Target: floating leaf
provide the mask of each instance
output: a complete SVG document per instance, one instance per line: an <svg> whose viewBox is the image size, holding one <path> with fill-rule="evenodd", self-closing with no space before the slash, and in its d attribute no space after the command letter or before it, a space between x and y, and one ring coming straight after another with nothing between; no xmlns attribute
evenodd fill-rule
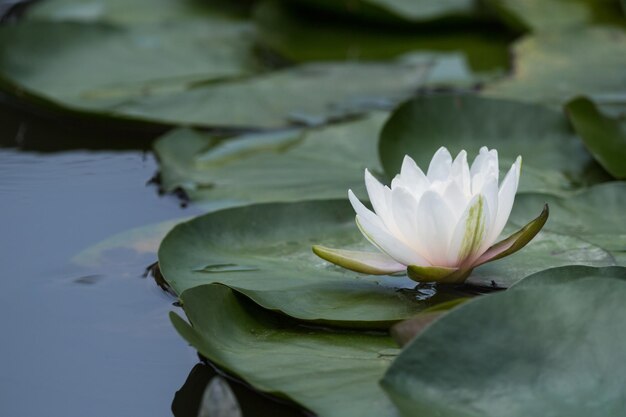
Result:
<svg viewBox="0 0 626 417"><path fill-rule="evenodd" d="M608 279L583 279L553 288L543 287L511 290L473 300L458 307L431 325L401 352L385 375L382 384L404 416L476 417L579 416L616 416L626 413L626 405L623 400L624 365L626 358L626 335L623 331L623 324L626 319L626 283L620 280Z"/></svg>
<svg viewBox="0 0 626 417"><path fill-rule="evenodd" d="M259 390L295 401L318 415L328 417L364 417L397 416L396 410L383 393L377 382L393 358L386 353L392 351L396 344L385 334L327 331L301 326L297 323L271 313L235 295L233 291L221 285L206 285L186 291L182 296L183 305L191 326L173 312L170 317L178 332L204 356L223 369L240 377Z"/></svg>
<svg viewBox="0 0 626 417"><path fill-rule="evenodd" d="M588 98L580 97L567 103L565 109L575 129L582 139L585 145L601 165L617 179L626 179L626 124L607 117L600 113L596 106Z"/></svg>
<svg viewBox="0 0 626 417"><path fill-rule="evenodd" d="M218 142L211 135L187 130L173 131L157 141L153 147L161 165L160 179L163 189L169 193L181 187L191 199L197 201L207 201L228 200L242 203L333 198L346 196L348 188L363 191L363 172L365 168L380 170L376 152L376 144L378 133L388 115L382 113L371 115L361 120L307 131L295 131L246 135Z"/></svg>
<svg viewBox="0 0 626 417"><path fill-rule="evenodd" d="M15 90L23 90L73 109L87 111L115 112L119 105L137 100L144 100L185 90L195 83L251 74L257 67L251 54L253 28L249 23L223 18L208 19L122 27L105 24L64 23L29 21L0 28L0 82Z"/></svg>
<svg viewBox="0 0 626 417"><path fill-rule="evenodd" d="M450 75L449 66L438 67L439 60L449 59L444 55L427 54L386 63L370 62L317 63L298 66L242 80L197 86L187 91L129 102L116 108L113 113L141 120L215 127L245 127L274 128L296 123L310 125L317 125L359 114L376 109L387 109L409 96L417 89L431 85L431 80L436 85L442 85L440 70ZM467 73L457 70L457 77L467 80ZM454 82L456 78L446 80Z"/></svg>
<svg viewBox="0 0 626 417"><path fill-rule="evenodd" d="M529 215L539 202L550 204L551 216L544 229L562 234L567 234L581 238L611 251L626 251L626 222L624 222L624 207L626 207L626 182L610 182L599 184L581 191L570 198L565 198L542 194L532 194L518 195L509 220L519 225Z"/></svg>
<svg viewBox="0 0 626 417"><path fill-rule="evenodd" d="M501 170L507 170L519 154L525 158L518 192L539 191L563 193L583 184L596 181L604 175L580 141L573 133L566 118L560 113L535 104L528 104L468 95L460 96L416 97L401 106L394 112L382 131L379 146L380 157L386 173L396 173L405 154L411 155L422 168L428 166L430 156L441 146L446 146L454 155L463 149L476 154L481 146L498 149ZM527 217L526 222L537 214L533 213ZM535 209L544 205L542 201Z"/></svg>
<svg viewBox="0 0 626 417"><path fill-rule="evenodd" d="M451 54L448 60L433 60L441 68L447 66L451 74L459 74L465 61L472 70L481 74L476 76L466 70L468 80L461 79L458 81L484 80L486 73L499 74L508 68L508 45L512 37L504 33L498 34L493 31L483 31L452 27L445 30L426 30L420 27L403 28L384 26L378 28L358 22L329 18L327 14L316 15L291 3L271 1L263 1L256 7L254 16L261 42L272 50L292 61L298 62L354 59L363 60L390 59L409 52L422 51L456 53L458 58Z"/></svg>
<svg viewBox="0 0 626 417"><path fill-rule="evenodd" d="M26 12L25 19L56 21L91 22L103 22L115 24L127 25L171 21L194 18L202 18L214 13L208 2L189 0L134 0L130 1L124 0L47 0L43 2L37 2L29 6Z"/></svg>
<svg viewBox="0 0 626 417"><path fill-rule="evenodd" d="M280 204L264 204L228 209L201 216L175 227L163 241L159 250L159 261L162 274L171 287L179 294L186 289L207 283L221 283L243 293L265 308L280 311L295 318L338 326L384 328L427 308L468 294L451 286L436 287L426 293L406 276L375 276L361 275L333 265L317 257L310 248L319 242L350 250L370 249L370 244L362 237L354 223L354 212L346 199ZM528 275L546 268L570 264L600 266L613 265L613 258L605 250L573 237L541 232L525 249L507 258L476 268L467 282L483 286L491 286L493 281L499 286L507 286ZM199 270L208 265L228 265L228 271L209 273Z"/></svg>
<svg viewBox="0 0 626 417"><path fill-rule="evenodd" d="M591 278L595 279L610 278L626 280L626 267L615 266L609 267L602 267L598 268L585 266L564 266L562 267L552 268L541 271L531 275L518 282L514 287L515 289L522 288L529 288L540 287L563 284L578 280Z"/></svg>
<svg viewBox="0 0 626 417"><path fill-rule="evenodd" d="M487 0L485 5L490 8L504 21L516 29L524 31L562 31L568 29L580 29L591 24L612 23L623 24L624 19L616 13L616 3L610 0L585 0L579 1L557 0L527 0L523 1L507 0Z"/></svg>
<svg viewBox="0 0 626 417"><path fill-rule="evenodd" d="M407 276L372 276L362 275L331 265L317 257L311 250L313 243L330 242L339 247L357 249L370 246L360 234L354 223L354 213L346 199L286 204L263 204L224 210L202 216L174 228L163 241L159 250L159 262L162 275L178 294L189 288L208 283L221 283L241 292L265 308L280 311L298 319L346 327L387 328L390 324L409 317L426 308L465 294L452 288L423 294Z"/></svg>
<svg viewBox="0 0 626 417"><path fill-rule="evenodd" d="M524 101L538 101L558 106L577 95L587 95L599 100L606 96L610 97L619 94L623 97L626 92L626 83L624 77L624 69L626 65L626 35L622 30L615 28L590 28L581 30L561 31L538 34L524 38L516 43L513 48L514 60L514 68L511 77L489 85L484 91L488 95Z"/></svg>

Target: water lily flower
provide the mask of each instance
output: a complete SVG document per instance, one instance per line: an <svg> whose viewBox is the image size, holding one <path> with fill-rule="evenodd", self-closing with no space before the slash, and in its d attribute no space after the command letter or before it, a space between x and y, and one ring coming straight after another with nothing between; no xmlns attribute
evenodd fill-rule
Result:
<svg viewBox="0 0 626 417"><path fill-rule="evenodd" d="M425 175L412 158L405 156L400 173L392 180L391 187L382 185L369 171L365 170L365 182L373 212L361 203L350 189L347 195L356 213L356 224L367 240L377 248L379 252L365 252L314 246L313 251L323 259L353 271L370 274L388 274L406 271L411 279L420 282L462 283L475 267L511 254L525 246L541 229L547 220L549 212L546 204L540 215L517 232L498 243L494 244L504 228L511 212L519 182L522 160L518 157L500 184L498 155L496 150L482 147L470 168L464 149L454 160L446 147L441 147L432 159Z"/></svg>

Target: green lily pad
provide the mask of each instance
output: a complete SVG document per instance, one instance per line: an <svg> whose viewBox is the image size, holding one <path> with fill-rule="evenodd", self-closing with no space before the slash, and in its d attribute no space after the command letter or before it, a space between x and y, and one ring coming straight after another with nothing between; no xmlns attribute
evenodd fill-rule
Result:
<svg viewBox="0 0 626 417"><path fill-rule="evenodd" d="M173 312L171 318L178 332L204 356L223 369L242 378L258 390L293 400L320 416L329 417L392 417L398 414L377 383L397 352L394 342L385 334L331 331L310 328L271 313L236 295L226 287L218 285L206 285L187 291L182 296L183 305L191 326Z"/></svg>
<svg viewBox="0 0 626 417"><path fill-rule="evenodd" d="M582 185L594 182L606 176L572 131L566 118L561 113L536 104L529 104L469 95L459 96L446 95L414 98L401 106L394 112L382 131L379 146L379 152L384 170L390 177L399 171L401 162L405 154L412 156L421 167L426 168L432 156L439 147L445 146L454 154L465 148L469 155L477 155L481 146L498 149L501 170L505 173L518 155L523 156L523 168L518 192L539 191L562 194Z"/></svg>
<svg viewBox="0 0 626 417"><path fill-rule="evenodd" d="M551 195L539 194L527 194L517 196L510 218L515 224L521 224L526 217L535 210L535 204L548 202L552 215L543 229L579 237L587 241L611 251L626 251L626 222L624 222L624 207L626 207L626 182L619 182L615 181L596 185L580 192L569 198L564 198Z"/></svg>
<svg viewBox="0 0 626 417"><path fill-rule="evenodd" d="M362 275L333 265L318 258L311 250L311 245L323 243L336 248L375 251L361 235L354 222L354 212L346 199L277 204L264 204L228 209L201 216L175 227L164 239L159 250L159 263L163 277L177 293L202 284L221 283L241 292L265 308L279 311L298 319L344 327L384 328L439 303L467 295L452 287L416 287L407 276L376 276ZM469 279L470 283L489 286L495 281L497 286L507 286L527 275L546 268L568 264L582 264L596 266L613 265L613 258L604 250L574 237L541 233L525 249L507 258L477 268Z"/></svg>
<svg viewBox="0 0 626 417"><path fill-rule="evenodd" d="M626 179L626 123L604 116L597 108L593 102L586 98L580 97L567 103L565 108L570 120L586 146L600 164L617 179Z"/></svg>
<svg viewBox="0 0 626 417"><path fill-rule="evenodd" d="M556 31L574 28L579 29L591 24L603 24L608 23L623 24L624 20L619 11L617 2L610 0L581 0L577 1L559 0L527 0L523 1L507 0L487 0L486 6L493 9L497 16L516 29L524 31Z"/></svg>
<svg viewBox="0 0 626 417"><path fill-rule="evenodd" d="M75 111L147 123L190 125L195 126L276 128L295 123L316 125L383 107L389 108L421 87L449 83L458 84L459 79L467 80L468 76L457 57L436 56L432 53L386 63L329 63L311 64L247 78L218 83L208 82L243 76L259 69L251 67L251 24L216 17L213 21L204 20L173 22L124 28L90 24L41 22L31 21L0 29L0 83L10 91L34 100L39 99Z"/></svg>
<svg viewBox="0 0 626 417"><path fill-rule="evenodd" d="M486 95L525 101L542 102L558 106L572 98L579 95L588 95L600 103L605 100L609 100L617 94L623 97L626 90L626 79L623 71L626 66L626 33L616 28L590 28L582 30L561 31L538 34L524 38L513 46L514 64L513 74L499 82L492 83L483 91Z"/></svg>
<svg viewBox="0 0 626 417"><path fill-rule="evenodd" d="M509 67L508 47L511 37L506 34L499 34L492 31L473 31L452 27L447 30L426 30L420 27L396 29L385 26L378 28L371 25L343 20L331 19L325 14L317 18L309 10L296 7L292 4L274 1L263 1L256 7L254 15L260 39L263 44L287 59L297 62L338 60L349 59L366 60L389 59L413 51L447 52L459 54L459 60L466 61L472 71L480 72L480 76L474 75L476 81L483 81L487 74L500 74ZM458 65L451 59L450 68L455 69Z"/></svg>
<svg viewBox="0 0 626 417"><path fill-rule="evenodd" d="M29 21L0 28L0 83L16 92L21 90L75 110L113 112L123 103L171 94L188 88L196 83L241 76L255 72L256 64L251 54L253 43L253 28L249 23L223 18L206 19L120 27L106 24Z"/></svg>
<svg viewBox="0 0 626 417"><path fill-rule="evenodd" d="M395 322L405 319L426 308L462 295L453 289L437 292L429 286L423 294L407 276L374 276L362 275L337 267L318 258L311 250L312 245L322 242L338 247L357 249L370 248L370 244L363 239L354 222L354 211L346 200L326 200L285 204L264 204L228 209L201 216L175 227L164 239L159 249L159 263L162 275L172 288L179 294L187 289L204 284L222 283L246 295L265 308L280 311L298 319L344 327L386 328Z"/></svg>
<svg viewBox="0 0 626 417"><path fill-rule="evenodd" d="M468 283L484 286L493 285L500 287L509 287L527 276L545 269L559 266L572 265L584 265L598 267L610 266L615 265L615 259L608 251L603 248L573 236L542 231L525 247L517 253L476 268L468 279ZM515 231L516 227L508 227L505 231L504 236ZM550 224L557 215L551 213L550 218L546 225ZM552 204L549 209L552 211Z"/></svg>
<svg viewBox="0 0 626 417"><path fill-rule="evenodd" d="M383 386L404 416L436 415L442 417L496 417L561 416L565 417L616 416L626 413L626 405L623 400L624 364L626 360L626 335L623 331L623 324L626 319L626 283L621 280L607 279L583 279L553 288L543 287L511 290L477 299L459 306L435 322L404 349L391 366L382 381Z"/></svg>
<svg viewBox="0 0 626 417"><path fill-rule="evenodd" d="M311 125L316 125L377 109L390 107L409 96L420 87L443 84L442 75L447 83L457 84L459 79L469 79L462 68L457 71L451 71L449 65L439 66L439 61L432 53L386 63L370 62L317 63L293 67L243 80L196 86L190 90L159 97L151 97L126 103L117 107L113 113L140 120L217 127L242 127L275 128L295 123ZM447 59L444 54L440 59Z"/></svg>
<svg viewBox="0 0 626 417"><path fill-rule="evenodd" d="M544 270L531 275L518 282L514 287L515 289L522 288L532 288L563 284L582 279L595 279L608 278L626 280L626 267L617 266L596 268L587 266L564 266Z"/></svg>
<svg viewBox="0 0 626 417"><path fill-rule="evenodd" d="M159 139L153 146L161 165L160 173L161 185L166 192L171 192L179 188L183 189L191 200L212 202L223 200L241 203L291 201L345 197L349 188L364 191L363 173L365 168L380 171L376 150L378 133L387 117L387 113L376 113L359 120L316 129L245 135L221 141L211 135L188 130L176 130Z"/></svg>
<svg viewBox="0 0 626 417"><path fill-rule="evenodd" d="M37 2L29 6L24 19L55 21L96 22L104 22L123 25L130 24L171 21L201 17L205 16L213 11L208 2L192 0L135 0L131 1L123 0L48 0L41 2Z"/></svg>

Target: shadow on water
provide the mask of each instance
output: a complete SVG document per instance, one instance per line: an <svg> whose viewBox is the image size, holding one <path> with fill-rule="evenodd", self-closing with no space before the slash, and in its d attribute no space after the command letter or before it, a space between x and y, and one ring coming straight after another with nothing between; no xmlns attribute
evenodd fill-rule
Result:
<svg viewBox="0 0 626 417"><path fill-rule="evenodd" d="M242 417L308 417L312 415L287 402L281 402L263 395L241 382L230 378L225 378L236 399L240 409ZM197 417L208 385L215 378L224 376L209 364L201 363L193 367L183 386L177 391L172 404L172 411L175 417Z"/></svg>

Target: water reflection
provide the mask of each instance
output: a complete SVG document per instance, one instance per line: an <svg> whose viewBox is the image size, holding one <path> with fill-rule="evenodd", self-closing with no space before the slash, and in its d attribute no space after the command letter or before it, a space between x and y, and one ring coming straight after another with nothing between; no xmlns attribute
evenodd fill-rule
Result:
<svg viewBox="0 0 626 417"><path fill-rule="evenodd" d="M306 411L298 408L294 405L260 394L241 382L231 378L225 378L236 398L242 413L243 417L305 417L313 415ZM175 417L198 417L201 403L208 385L215 377L219 375L213 367L204 363L199 363L193 367L183 386L175 393L171 408Z"/></svg>
<svg viewBox="0 0 626 417"><path fill-rule="evenodd" d="M110 151L62 150L56 145L65 137L78 148L88 148L97 133L64 127L61 123L47 124L36 116L23 114L0 106L0 143L12 146L0 149L0 268L0 326L4 335L0 348L0 415L26 417L49 415L68 417L103 417L118 416L170 417L171 397L197 359L194 350L185 345L172 327L167 316L175 299L141 276L146 266L155 261L158 237L140 241L105 245L96 250L83 250L113 235L145 225L197 214L193 208L181 210L175 197L157 197L154 187L145 185L157 168L154 158L140 150ZM23 137L27 148L38 152L26 152L17 146L16 137ZM125 146L140 148L140 140ZM52 154L43 154L44 149L59 151Z"/></svg>

